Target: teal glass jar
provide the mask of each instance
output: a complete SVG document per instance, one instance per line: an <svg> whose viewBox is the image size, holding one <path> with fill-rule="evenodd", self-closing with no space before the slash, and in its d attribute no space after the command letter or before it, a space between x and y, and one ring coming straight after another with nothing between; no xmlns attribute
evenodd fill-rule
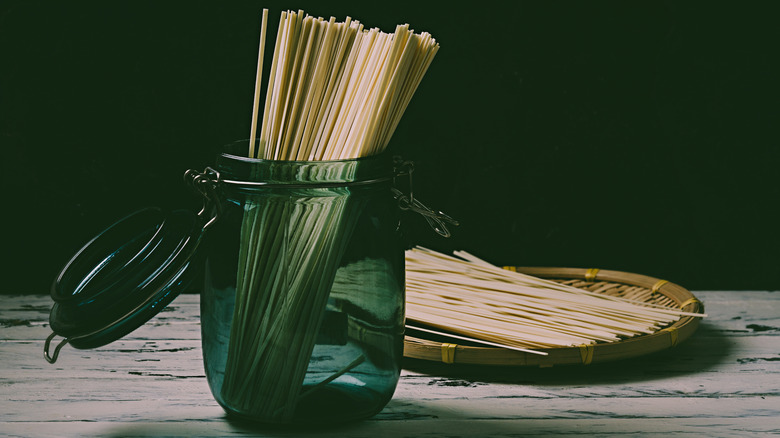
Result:
<svg viewBox="0 0 780 438"><path fill-rule="evenodd" d="M412 163L379 156L351 160L306 162L247 159L248 141L227 146L212 169L185 172L185 178L205 199L201 212L144 208L121 219L90 240L68 261L54 281L51 294L54 301L49 319L52 332L43 344L44 359L53 364L65 344L81 350L101 347L125 336L153 317L185 290L200 290L203 356L207 381L216 400L231 415L267 423L331 423L367 418L379 412L391 398L399 379L403 353L405 288L404 249L399 234L400 211L418 212L442 237L450 235L445 223L458 224L446 215L429 209L412 196ZM408 197L394 186L396 176L409 178ZM202 273L203 287L189 285ZM57 335L63 338L50 350Z"/></svg>
<svg viewBox="0 0 780 438"><path fill-rule="evenodd" d="M398 235L399 208L391 190L393 179L393 161L383 156L351 160L311 162L257 160L246 158L247 142L231 145L219 156L214 170L209 169L195 178L207 199L205 210L211 210L216 220L210 223L200 251L205 251L205 282L201 299L203 357L207 379L215 399L230 414L267 423L332 423L369 417L379 412L391 398L398 381L403 353L404 313L404 249Z"/></svg>

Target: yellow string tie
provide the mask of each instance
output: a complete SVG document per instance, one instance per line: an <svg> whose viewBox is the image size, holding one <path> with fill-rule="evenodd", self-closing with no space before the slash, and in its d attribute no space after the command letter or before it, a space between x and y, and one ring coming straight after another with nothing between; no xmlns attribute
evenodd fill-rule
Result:
<svg viewBox="0 0 780 438"><path fill-rule="evenodd" d="M591 268L586 271L585 275L585 279L587 282L591 282L595 281L597 273L599 272L599 269L595 268Z"/></svg>
<svg viewBox="0 0 780 438"><path fill-rule="evenodd" d="M651 295L658 293L661 287L669 281L665 280L659 280L652 286L651 291Z"/></svg>
<svg viewBox="0 0 780 438"><path fill-rule="evenodd" d="M517 268L514 266L504 266L503 268L504 270L508 270L513 272L517 272Z"/></svg>
<svg viewBox="0 0 780 438"><path fill-rule="evenodd" d="M442 362L445 363L450 364L454 363L456 349L458 346L457 344L443 343L441 345L442 358Z"/></svg>
<svg viewBox="0 0 780 438"><path fill-rule="evenodd" d="M672 347L676 346L678 342L678 329L675 327L668 327L664 329L661 331L665 331L669 332L670 336L670 340L671 346Z"/></svg>
<svg viewBox="0 0 780 438"><path fill-rule="evenodd" d="M680 309L684 309L687 305L696 303L700 303L700 301L696 298L691 298L685 301L680 305Z"/></svg>
<svg viewBox="0 0 780 438"><path fill-rule="evenodd" d="M579 346L583 365L587 365L591 363L593 358L594 350L594 345L590 344L583 344Z"/></svg>

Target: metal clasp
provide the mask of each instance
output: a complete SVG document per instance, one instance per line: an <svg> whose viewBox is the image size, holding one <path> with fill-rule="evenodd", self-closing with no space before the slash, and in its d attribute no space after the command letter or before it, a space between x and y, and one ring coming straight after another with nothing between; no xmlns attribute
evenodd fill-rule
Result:
<svg viewBox="0 0 780 438"><path fill-rule="evenodd" d="M429 225L435 232L444 237L450 237L451 234L445 222L455 226L459 226L459 222L441 211L436 211L429 208L414 197L413 186L413 181L414 163L410 161L405 161L400 157L394 157L395 168L392 192L401 210L409 210L422 215ZM396 188L397 183L395 177L398 177L408 175L408 179L409 195L404 195L402 191Z"/></svg>
<svg viewBox="0 0 780 438"><path fill-rule="evenodd" d="M54 352L50 355L49 351L50 347L52 341L56 335L56 333L51 333L46 340L44 346L44 357L47 362L51 364L55 363L58 357L60 351L70 340L66 338L58 344L55 348Z"/></svg>
<svg viewBox="0 0 780 438"><path fill-rule="evenodd" d="M203 196L203 206L197 215L205 222L201 230L206 231L219 218L222 212L222 207L218 191L221 180L221 176L219 172L210 167L206 167L202 173L192 169L187 170L184 174L184 179L187 184L197 192Z"/></svg>

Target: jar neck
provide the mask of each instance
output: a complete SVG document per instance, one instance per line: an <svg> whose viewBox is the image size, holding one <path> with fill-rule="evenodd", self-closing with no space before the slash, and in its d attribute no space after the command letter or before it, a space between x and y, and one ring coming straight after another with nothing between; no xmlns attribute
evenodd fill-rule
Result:
<svg viewBox="0 0 780 438"><path fill-rule="evenodd" d="M238 141L226 146L216 160L216 169L220 174L220 179L230 184L261 187L270 185L319 186L342 186L361 185L390 180L393 176L393 162L392 157L381 155L355 159L327 161L284 161L247 158L249 141Z"/></svg>

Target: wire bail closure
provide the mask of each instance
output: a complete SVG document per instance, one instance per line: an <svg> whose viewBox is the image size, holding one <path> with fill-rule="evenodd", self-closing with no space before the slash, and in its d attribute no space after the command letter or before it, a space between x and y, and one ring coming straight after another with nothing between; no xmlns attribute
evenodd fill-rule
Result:
<svg viewBox="0 0 780 438"><path fill-rule="evenodd" d="M192 169L187 170L184 174L184 180L187 185L203 196L203 205L197 216L205 221L201 231L206 231L220 218L222 211L222 207L218 193L218 187L222 180L219 172L210 167L206 167L202 173Z"/></svg>
<svg viewBox="0 0 780 438"><path fill-rule="evenodd" d="M45 342L44 349L44 357L47 362L51 364L55 363L58 357L60 350L69 342L68 338L63 339L55 348L54 352L50 355L49 351L51 342L57 334L53 332L47 338Z"/></svg>
<svg viewBox="0 0 780 438"><path fill-rule="evenodd" d="M446 238L451 237L451 233L447 227L447 223L458 227L459 222L443 212L434 210L426 206L414 197L413 186L413 181L414 163L411 161L405 161L397 155L394 159L395 172L394 187L396 184L395 177L408 175L409 196L407 196L400 190L395 187L391 188L394 197L398 203L398 207L402 210L408 210L422 215L432 229L438 234Z"/></svg>
<svg viewBox="0 0 780 438"><path fill-rule="evenodd" d="M408 175L408 196L396 187L391 188L392 193L397 202L400 209L406 211L412 211L421 215L435 232L444 237L452 237L447 224L458 226L459 222L443 212L431 209L414 197L413 182L414 163L397 156L394 159L394 165L393 186L397 185L396 177ZM220 184L227 181L222 180L220 173L211 167L206 167L202 173L192 169L187 170L184 175L184 180L188 185L203 196L203 205L198 215L204 222L203 231L205 231L218 220L222 213L222 208L218 192ZM275 184L262 184L263 186L271 187Z"/></svg>

